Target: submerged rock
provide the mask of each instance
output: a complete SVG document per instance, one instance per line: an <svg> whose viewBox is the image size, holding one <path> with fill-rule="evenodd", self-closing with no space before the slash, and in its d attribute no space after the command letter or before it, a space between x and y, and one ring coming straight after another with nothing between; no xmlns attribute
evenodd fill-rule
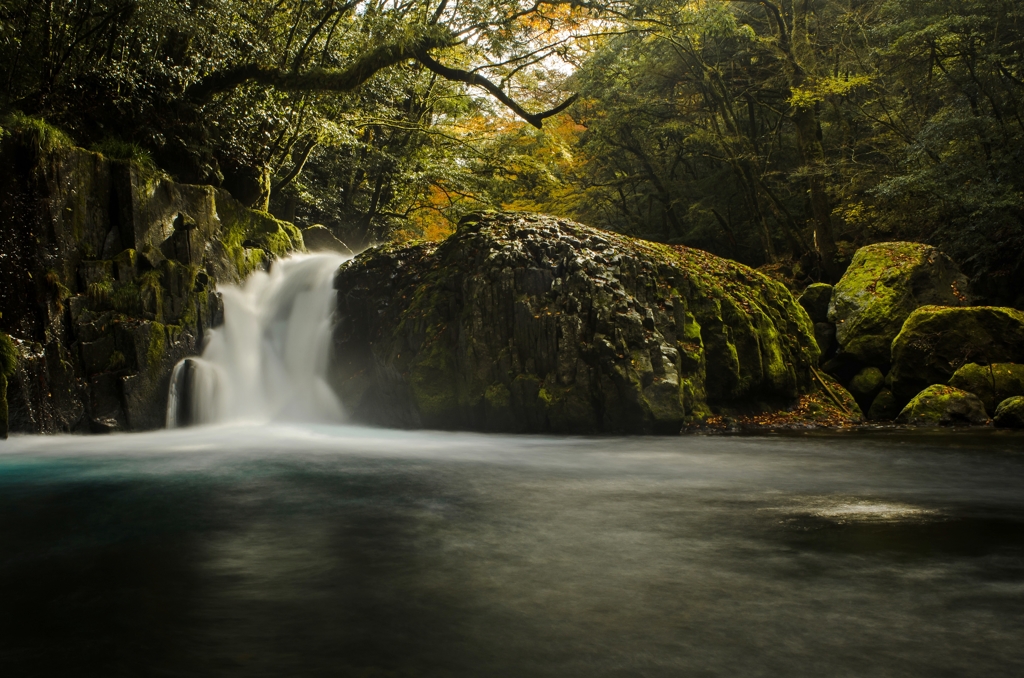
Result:
<svg viewBox="0 0 1024 678"><path fill-rule="evenodd" d="M1017 396L1007 399L1001 402L996 409L993 421L997 427L1005 428L1024 429L1024 396Z"/></svg>
<svg viewBox="0 0 1024 678"><path fill-rule="evenodd" d="M890 347L905 321L915 309L927 305L961 306L969 303L966 294L968 282L949 258L933 247L919 243L892 242L869 245L858 250L846 272L834 288L828 318L837 324L836 336L840 351L855 358L863 365L875 366L887 372L890 361Z"/></svg>
<svg viewBox="0 0 1024 678"><path fill-rule="evenodd" d="M998 404L1014 396L1024 396L1024 364L1002 363L987 365L969 363L959 368L949 380L949 385L975 394L985 403L986 409L989 413L994 413Z"/></svg>
<svg viewBox="0 0 1024 678"><path fill-rule="evenodd" d="M678 432L684 421L702 418L714 411L768 411L792 402L811 389L811 369L819 356L809 317L784 286L752 270L701 251L640 241L551 217L503 213L466 220L445 242L371 249L342 267L337 278L339 312L333 382L348 411L363 421L389 425L515 431L603 432Z"/></svg>
<svg viewBox="0 0 1024 678"><path fill-rule="evenodd" d="M958 368L972 362L984 364L1024 362L1024 312L1012 308L986 307L951 308L928 306L917 310L910 316L892 345L891 388L898 402L904 403L928 385L947 383Z"/></svg>
<svg viewBox="0 0 1024 678"><path fill-rule="evenodd" d="M970 393L945 385L933 385L922 391L909 402L896 419L897 423L915 425L983 425L989 421L983 404L978 397Z"/></svg>

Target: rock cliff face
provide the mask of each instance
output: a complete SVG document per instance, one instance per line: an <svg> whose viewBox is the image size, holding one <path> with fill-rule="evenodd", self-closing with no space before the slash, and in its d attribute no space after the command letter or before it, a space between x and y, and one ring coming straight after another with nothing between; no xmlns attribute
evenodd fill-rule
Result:
<svg viewBox="0 0 1024 678"><path fill-rule="evenodd" d="M520 214L469 217L444 243L371 249L342 267L337 277L339 320L336 331L333 382L349 412L358 420L387 425L535 432L679 432L682 423L716 413L767 411L789 404L812 388L812 367L819 358L810 318L784 286L750 269L697 250L639 241L550 217Z"/></svg>
<svg viewBox="0 0 1024 678"><path fill-rule="evenodd" d="M170 369L179 358L196 352L207 330L219 323L220 308L213 284L238 280L275 257L303 247L301 234L293 226L242 207L225 192L209 187L177 184L161 174L74 147L49 148L31 131L8 134L0 145L0 330L14 337L19 363L8 381L9 426L12 431L30 432L135 430L162 427Z"/></svg>

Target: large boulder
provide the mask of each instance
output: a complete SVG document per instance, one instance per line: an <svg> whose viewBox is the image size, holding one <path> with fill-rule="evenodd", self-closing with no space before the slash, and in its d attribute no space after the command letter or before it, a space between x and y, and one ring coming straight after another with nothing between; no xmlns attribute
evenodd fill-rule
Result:
<svg viewBox="0 0 1024 678"><path fill-rule="evenodd" d="M356 419L386 425L516 431L596 432L678 432L683 423L716 412L766 411L788 405L812 388L812 368L819 356L809 317L783 285L749 268L697 250L645 242L551 217L521 214L497 214L467 218L445 242L370 249L341 267L337 278L338 306L333 383L347 409Z"/></svg>
<svg viewBox="0 0 1024 678"><path fill-rule="evenodd" d="M870 245L858 250L843 277L834 287L828 318L836 324L836 338L841 352L857 360L860 364L878 367L884 372L889 369L891 344L914 309L927 305L962 306L969 302L966 292L968 282L949 258L933 247L919 243L890 242Z"/></svg>
<svg viewBox="0 0 1024 678"><path fill-rule="evenodd" d="M1016 396L1003 401L997 406L994 418L994 423L997 427L1004 428L1024 429L1024 396Z"/></svg>
<svg viewBox="0 0 1024 678"><path fill-rule="evenodd" d="M988 412L993 414L997 406L1006 399L1016 396L1024 396L1024 364L1002 363L983 365L976 363L968 363L959 368L948 381L949 385L975 394L982 400Z"/></svg>
<svg viewBox="0 0 1024 678"><path fill-rule="evenodd" d="M977 396L946 385L933 385L925 389L911 400L895 420L901 424L930 426L945 425L984 425L989 421L983 404Z"/></svg>
<svg viewBox="0 0 1024 678"><path fill-rule="evenodd" d="M954 308L930 306L916 310L907 320L903 328L892 344L891 390L899 403L905 403L923 388L935 384L946 384L960 366L973 362L983 364L1024 362L1024 312L1010 308L992 307L972 307Z"/></svg>

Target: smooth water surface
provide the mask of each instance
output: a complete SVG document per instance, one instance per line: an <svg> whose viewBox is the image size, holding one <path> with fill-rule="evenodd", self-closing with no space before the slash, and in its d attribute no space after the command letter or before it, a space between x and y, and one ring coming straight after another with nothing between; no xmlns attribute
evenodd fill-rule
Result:
<svg viewBox="0 0 1024 678"><path fill-rule="evenodd" d="M1024 676L1024 437L998 434L836 435L760 438L546 438L389 431L351 427L202 427L106 437L17 437L0 444L0 676L596 676Z"/></svg>

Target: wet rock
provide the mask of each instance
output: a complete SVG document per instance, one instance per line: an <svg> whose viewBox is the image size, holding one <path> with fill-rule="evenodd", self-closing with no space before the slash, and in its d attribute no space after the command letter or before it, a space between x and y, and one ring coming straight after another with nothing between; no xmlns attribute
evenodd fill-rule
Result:
<svg viewBox="0 0 1024 678"><path fill-rule="evenodd" d="M45 150L16 130L0 139L0 230L0 329L18 340L19 365L8 378L7 398L11 431L38 432L139 429L162 426L167 383L174 361L201 346L204 334L219 323L222 309L213 288L217 283L238 282L269 259L302 249L302 238L295 226L244 208L224 190L176 183L157 171L70 146ZM154 343L146 328L157 328L166 341Z"/></svg>
<svg viewBox="0 0 1024 678"><path fill-rule="evenodd" d="M346 256L350 256L354 254L352 250L332 233L325 226L317 224L301 230L305 246L310 251L326 251L335 252Z"/></svg>
<svg viewBox="0 0 1024 678"><path fill-rule="evenodd" d="M897 423L903 424L932 426L941 425L984 425L989 420L982 402L976 395L945 385L933 385L923 390L907 404L896 419Z"/></svg>
<svg viewBox="0 0 1024 678"><path fill-rule="evenodd" d="M887 372L890 362L890 350L893 339L898 335L905 321L915 309L927 305L962 306L968 303L966 279L951 260L935 248L918 243L894 242L869 245L858 250L845 274L834 288L828 317L837 327L837 340L841 352L854 356L862 365L875 366Z"/></svg>
<svg viewBox="0 0 1024 678"><path fill-rule="evenodd" d="M1024 396L1024 364L1002 363L987 365L969 363L959 368L949 380L949 385L975 394L985 403L986 409L989 413L994 413L998 404L1012 396Z"/></svg>
<svg viewBox="0 0 1024 678"><path fill-rule="evenodd" d="M825 283L816 283L807 287L801 295L798 300L807 312L813 323L829 323L828 312L833 292L833 286Z"/></svg>
<svg viewBox="0 0 1024 678"><path fill-rule="evenodd" d="M342 267L335 282L339 292L333 382L347 410L360 420L386 425L514 431L604 432L678 432L683 422L718 412L768 411L788 405L812 388L810 368L819 358L809 317L784 286L748 268L697 250L647 243L539 214L478 215L440 245L388 246L367 251Z"/></svg>
<svg viewBox="0 0 1024 678"><path fill-rule="evenodd" d="M1005 428L1024 429L1024 396L1016 396L1003 401L997 406L993 420L994 424L998 427Z"/></svg>
<svg viewBox="0 0 1024 678"><path fill-rule="evenodd" d="M891 388L898 402L904 403L925 387L934 384L946 384L958 368L972 362L983 364L1024 362L1024 312L1010 308L990 307L951 308L928 306L917 310L910 316L892 345Z"/></svg>
<svg viewBox="0 0 1024 678"><path fill-rule="evenodd" d="M891 391L884 387L873 400L867 414L868 419L874 421L892 421L900 414L901 409Z"/></svg>
<svg viewBox="0 0 1024 678"><path fill-rule="evenodd" d="M8 438L9 422L9 416L7 396L8 378L12 376L17 368L18 358L18 352L14 343L7 334L0 332L0 439Z"/></svg>

